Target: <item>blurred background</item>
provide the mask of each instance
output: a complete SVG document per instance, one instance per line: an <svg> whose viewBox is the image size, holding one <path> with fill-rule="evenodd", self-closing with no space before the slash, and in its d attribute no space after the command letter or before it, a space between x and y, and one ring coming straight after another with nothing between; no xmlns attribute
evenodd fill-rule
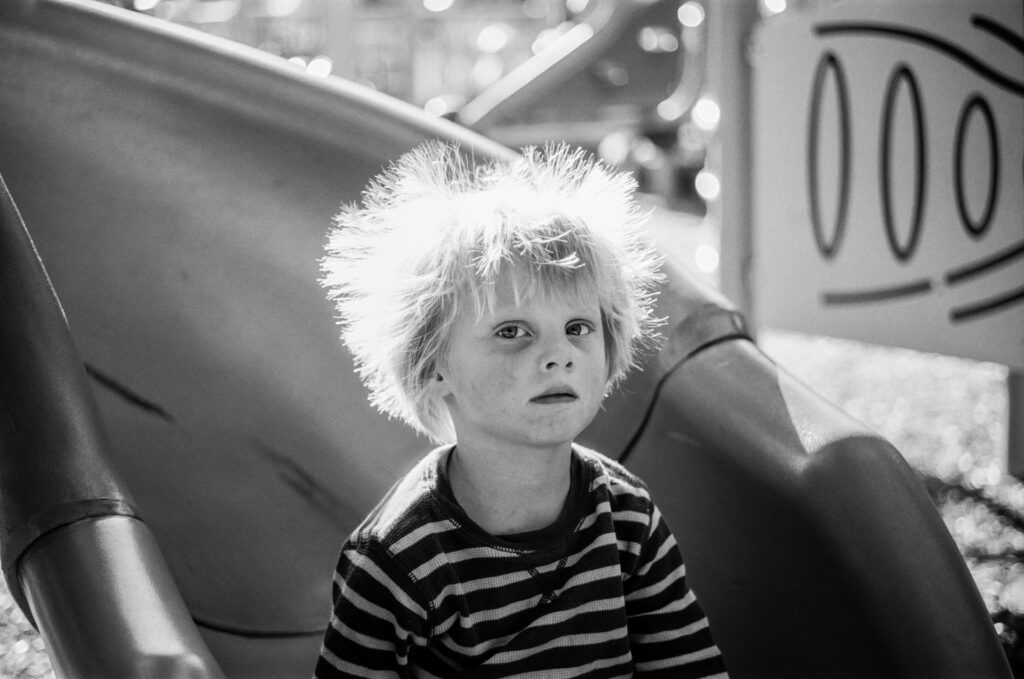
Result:
<svg viewBox="0 0 1024 679"><path fill-rule="evenodd" d="M689 214L703 215L705 198L716 195L714 180L696 179L703 166L707 141L719 118L712 101L695 106L702 70L705 11L701 2L663 1L613 3L590 0L196 0L117 0L114 4L235 41L279 57L315 76L338 76L404 100L432 114L460 122L512 147L562 140L592 149L610 162L635 170L643 188ZM596 31L610 28L598 45L577 49Z"/></svg>
<svg viewBox="0 0 1024 679"><path fill-rule="evenodd" d="M722 183L708 159L723 114L714 98L706 95L707 5L696 1L613 3L590 0L117 0L111 4L253 47L315 77L340 77L377 90L515 147L561 139L587 148L609 163L632 172L653 215L654 230L671 257L717 286L721 281L722 228L716 207ZM759 343L774 360L829 399L891 440L915 469L941 513L978 584L1016 676L1024 677L1024 483L1007 473L1009 408L1007 393L1008 369L1002 365L759 327ZM0 675L7 677L52 676L42 643L4 588L0 593ZM762 17L799 10L782 0L757 3ZM588 44L596 29L616 25L597 45Z"/></svg>

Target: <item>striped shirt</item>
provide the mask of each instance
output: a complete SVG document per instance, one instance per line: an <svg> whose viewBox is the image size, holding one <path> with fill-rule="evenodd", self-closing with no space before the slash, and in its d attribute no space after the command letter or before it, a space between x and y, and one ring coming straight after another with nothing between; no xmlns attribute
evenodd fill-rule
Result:
<svg viewBox="0 0 1024 679"><path fill-rule="evenodd" d="M642 482L619 464L595 452L576 446L573 451L572 487L559 519L544 530L495 538L473 523L455 501L445 471L451 447L436 448L393 488L345 543L332 585L334 606L315 671L319 679L334 677L694 677L726 676L722 657L714 643L704 613L686 584L685 569L674 538Z"/></svg>

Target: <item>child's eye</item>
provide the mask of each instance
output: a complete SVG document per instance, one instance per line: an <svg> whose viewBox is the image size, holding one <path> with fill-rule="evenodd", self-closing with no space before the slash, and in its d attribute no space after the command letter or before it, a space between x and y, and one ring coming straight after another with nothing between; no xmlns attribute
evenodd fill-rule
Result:
<svg viewBox="0 0 1024 679"><path fill-rule="evenodd" d="M584 322L572 322L566 328L567 334L577 336L583 336L591 333L595 330L591 324Z"/></svg>
<svg viewBox="0 0 1024 679"><path fill-rule="evenodd" d="M521 326L515 325L507 325L500 328L496 331L496 335L504 339L516 339L526 335L526 331Z"/></svg>

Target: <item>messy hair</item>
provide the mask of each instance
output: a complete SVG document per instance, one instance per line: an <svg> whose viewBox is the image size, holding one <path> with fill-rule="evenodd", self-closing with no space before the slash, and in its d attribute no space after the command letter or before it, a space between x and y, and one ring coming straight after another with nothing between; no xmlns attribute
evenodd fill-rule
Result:
<svg viewBox="0 0 1024 679"><path fill-rule="evenodd" d="M433 141L409 151L365 187L360 204L344 205L328 235L322 282L336 306L344 340L374 406L438 441L454 441L454 433L446 405L433 396L430 386L446 359L451 328L462 308L471 303L478 314L494 307L498 281L511 281L516 300L534 295L597 293L605 341L609 390L637 363L639 350L655 339L658 322L652 312L660 260L639 232L645 218L633 196L636 186L630 175L614 172L584 152L561 144L538 149L531 147L512 160L475 163L456 146Z"/></svg>

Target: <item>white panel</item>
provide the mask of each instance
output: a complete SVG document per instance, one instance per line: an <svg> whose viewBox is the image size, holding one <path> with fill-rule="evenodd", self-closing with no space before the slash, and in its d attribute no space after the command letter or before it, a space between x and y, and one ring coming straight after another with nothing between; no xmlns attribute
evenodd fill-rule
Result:
<svg viewBox="0 0 1024 679"><path fill-rule="evenodd" d="M754 291L756 318L768 326L913 348L1024 367L1024 70L1024 21L1019 0L976 2L907 0L899 2L849 2L801 12L787 12L765 22L755 34L750 49L754 72Z"/></svg>

